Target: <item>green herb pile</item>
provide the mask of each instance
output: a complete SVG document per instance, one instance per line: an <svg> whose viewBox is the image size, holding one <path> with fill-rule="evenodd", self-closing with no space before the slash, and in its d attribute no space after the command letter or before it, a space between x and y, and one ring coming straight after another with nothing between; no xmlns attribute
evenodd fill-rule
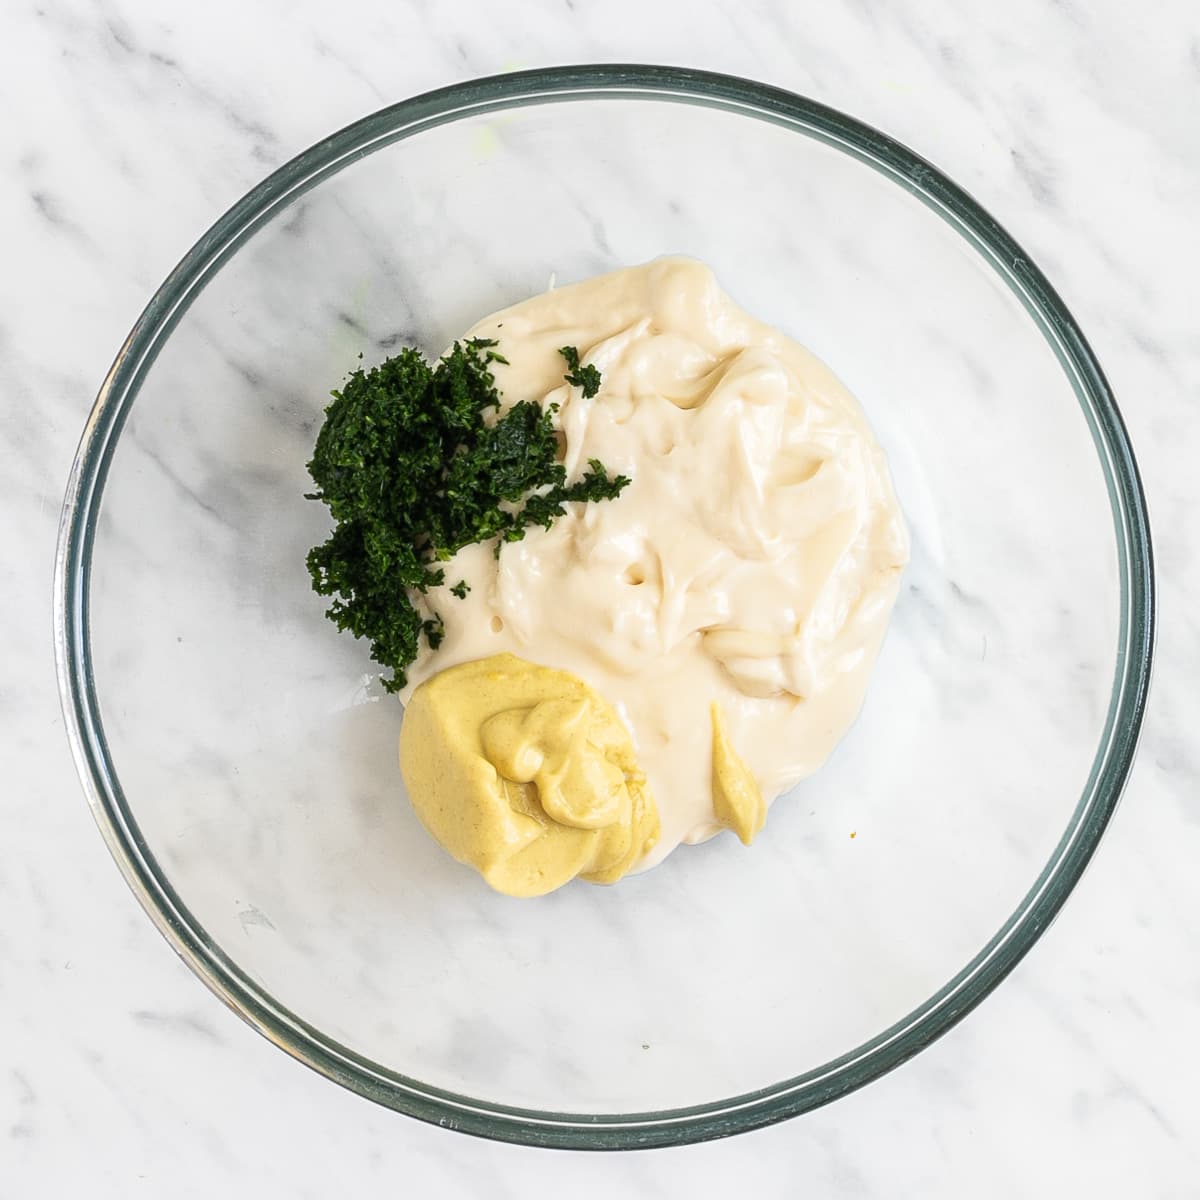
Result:
<svg viewBox="0 0 1200 1200"><path fill-rule="evenodd" d="M472 339L456 344L435 366L409 348L369 370L355 370L328 406L308 470L318 490L307 497L325 502L336 524L328 540L308 553L307 564L316 593L336 597L326 614L339 628L371 641L371 658L395 673L381 682L389 692L402 688L422 635L435 650L444 635L439 615L422 616L411 597L445 582L443 563L468 544L497 539L496 546L521 539L530 524L549 528L568 502L613 499L629 481L625 476L610 477L597 459L582 478L568 487L552 423L553 410L523 399L489 423L486 416L500 404L490 364L503 361L491 339ZM577 349L566 346L560 351L571 371L564 378L591 398L601 383L595 366L580 367ZM461 599L469 589L462 579L450 590Z"/></svg>

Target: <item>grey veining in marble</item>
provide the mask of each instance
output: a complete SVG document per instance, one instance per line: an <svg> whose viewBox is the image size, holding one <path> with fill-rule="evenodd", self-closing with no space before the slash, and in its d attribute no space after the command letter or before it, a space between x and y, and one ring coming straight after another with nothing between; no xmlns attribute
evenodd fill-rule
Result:
<svg viewBox="0 0 1200 1200"><path fill-rule="evenodd" d="M450 1196L798 1194L875 1197L1059 1195L1189 1197L1200 1179L1200 1118L1191 1087L1200 1053L1200 874L1194 868L1200 835L1200 577L1194 528L1200 503L1195 212L1200 211L1200 18L1184 0L1145 10L1119 4L844 2L812 11L796 5L571 0L528 4L497 20L485 6L365 2L332 8L309 0L182 6L135 0L47 0L11 6L0 43L0 208L6 259L0 278L0 638L0 1047L0 1195L209 1195L328 1196L336 1186ZM1158 666L1147 729L1132 785L1096 860L1062 915L1019 969L970 1019L903 1069L831 1107L771 1130L708 1146L605 1159L513 1149L460 1138L376 1108L300 1068L228 1014L171 955L119 878L84 806L63 737L50 656L50 574L59 501L72 453L98 383L146 298L201 230L268 171L320 137L381 104L478 73L584 59L666 61L746 74L811 95L883 128L935 161L1000 219L1048 273L1090 337L1122 404L1148 487L1163 591ZM271 912L250 902L232 914L238 937L271 937ZM219 545L222 515L196 530ZM962 377L980 379L979 363L961 362ZM601 256L609 230L590 231Z"/></svg>

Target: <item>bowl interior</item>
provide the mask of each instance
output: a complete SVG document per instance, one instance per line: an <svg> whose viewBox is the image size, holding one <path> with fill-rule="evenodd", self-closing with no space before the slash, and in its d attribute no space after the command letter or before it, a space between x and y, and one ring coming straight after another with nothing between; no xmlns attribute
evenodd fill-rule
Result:
<svg viewBox="0 0 1200 1200"><path fill-rule="evenodd" d="M91 667L113 766L143 846L222 960L300 1020L380 1069L490 1104L576 1114L628 1114L716 1103L820 1068L880 1034L926 1002L990 942L1050 860L1086 789L1109 714L1121 622L1119 565L1105 471L1071 380L1035 320L981 252L931 206L842 147L752 115L655 97L589 95L501 106L382 142L282 208L230 257L184 312L144 378L114 452L95 530L90 597ZM576 885L534 903L500 898L428 840L410 811L395 764L401 706L373 684L366 648L332 629L308 583L304 553L325 535L325 509L306 500L308 459L328 394L359 358L370 363L411 342L434 354L481 315L543 288L671 252L705 259L737 301L815 350L859 397L889 453L914 552L863 715L825 769L778 802L752 850L723 835L613 889Z"/></svg>

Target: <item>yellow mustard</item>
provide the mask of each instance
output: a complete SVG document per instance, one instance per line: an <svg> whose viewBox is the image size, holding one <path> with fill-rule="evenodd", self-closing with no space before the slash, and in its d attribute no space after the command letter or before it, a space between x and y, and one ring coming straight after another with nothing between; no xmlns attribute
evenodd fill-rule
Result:
<svg viewBox="0 0 1200 1200"><path fill-rule="evenodd" d="M719 823L735 832L745 845L749 845L765 825L766 805L759 785L731 744L725 728L723 714L719 704L714 701L710 707L712 730L712 789L714 813Z"/></svg>
<svg viewBox="0 0 1200 1200"><path fill-rule="evenodd" d="M415 811L432 836L456 859L475 868L495 890L524 898L550 892L577 876L593 883L615 883L657 843L660 830L657 808L642 773L627 729L607 701L577 676L504 653L443 670L419 686L407 703L400 739L400 769Z"/></svg>

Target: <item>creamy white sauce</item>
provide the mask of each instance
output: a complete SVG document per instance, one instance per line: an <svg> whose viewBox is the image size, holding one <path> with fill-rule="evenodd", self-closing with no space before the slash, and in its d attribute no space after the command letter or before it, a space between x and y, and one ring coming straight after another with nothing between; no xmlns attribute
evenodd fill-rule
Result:
<svg viewBox="0 0 1200 1200"><path fill-rule="evenodd" d="M548 531L535 528L495 557L491 544L467 547L446 565L446 587L430 592L425 601L446 623L443 644L414 662L403 698L436 671L504 651L577 674L612 703L626 722L659 808L663 836L642 867L656 863L681 842L700 842L717 832L711 793L711 701L721 704L730 738L769 801L820 766L857 715L907 560L908 537L883 454L854 398L812 353L734 306L706 267L689 259L663 259L536 296L479 322L467 336L495 337L510 364L494 370L505 403L526 399L558 404L569 480L585 474L590 457L633 480L616 500L577 504ZM564 382L563 345L572 345L603 373L602 387L592 400ZM448 592L461 578L471 589L462 601Z"/></svg>

